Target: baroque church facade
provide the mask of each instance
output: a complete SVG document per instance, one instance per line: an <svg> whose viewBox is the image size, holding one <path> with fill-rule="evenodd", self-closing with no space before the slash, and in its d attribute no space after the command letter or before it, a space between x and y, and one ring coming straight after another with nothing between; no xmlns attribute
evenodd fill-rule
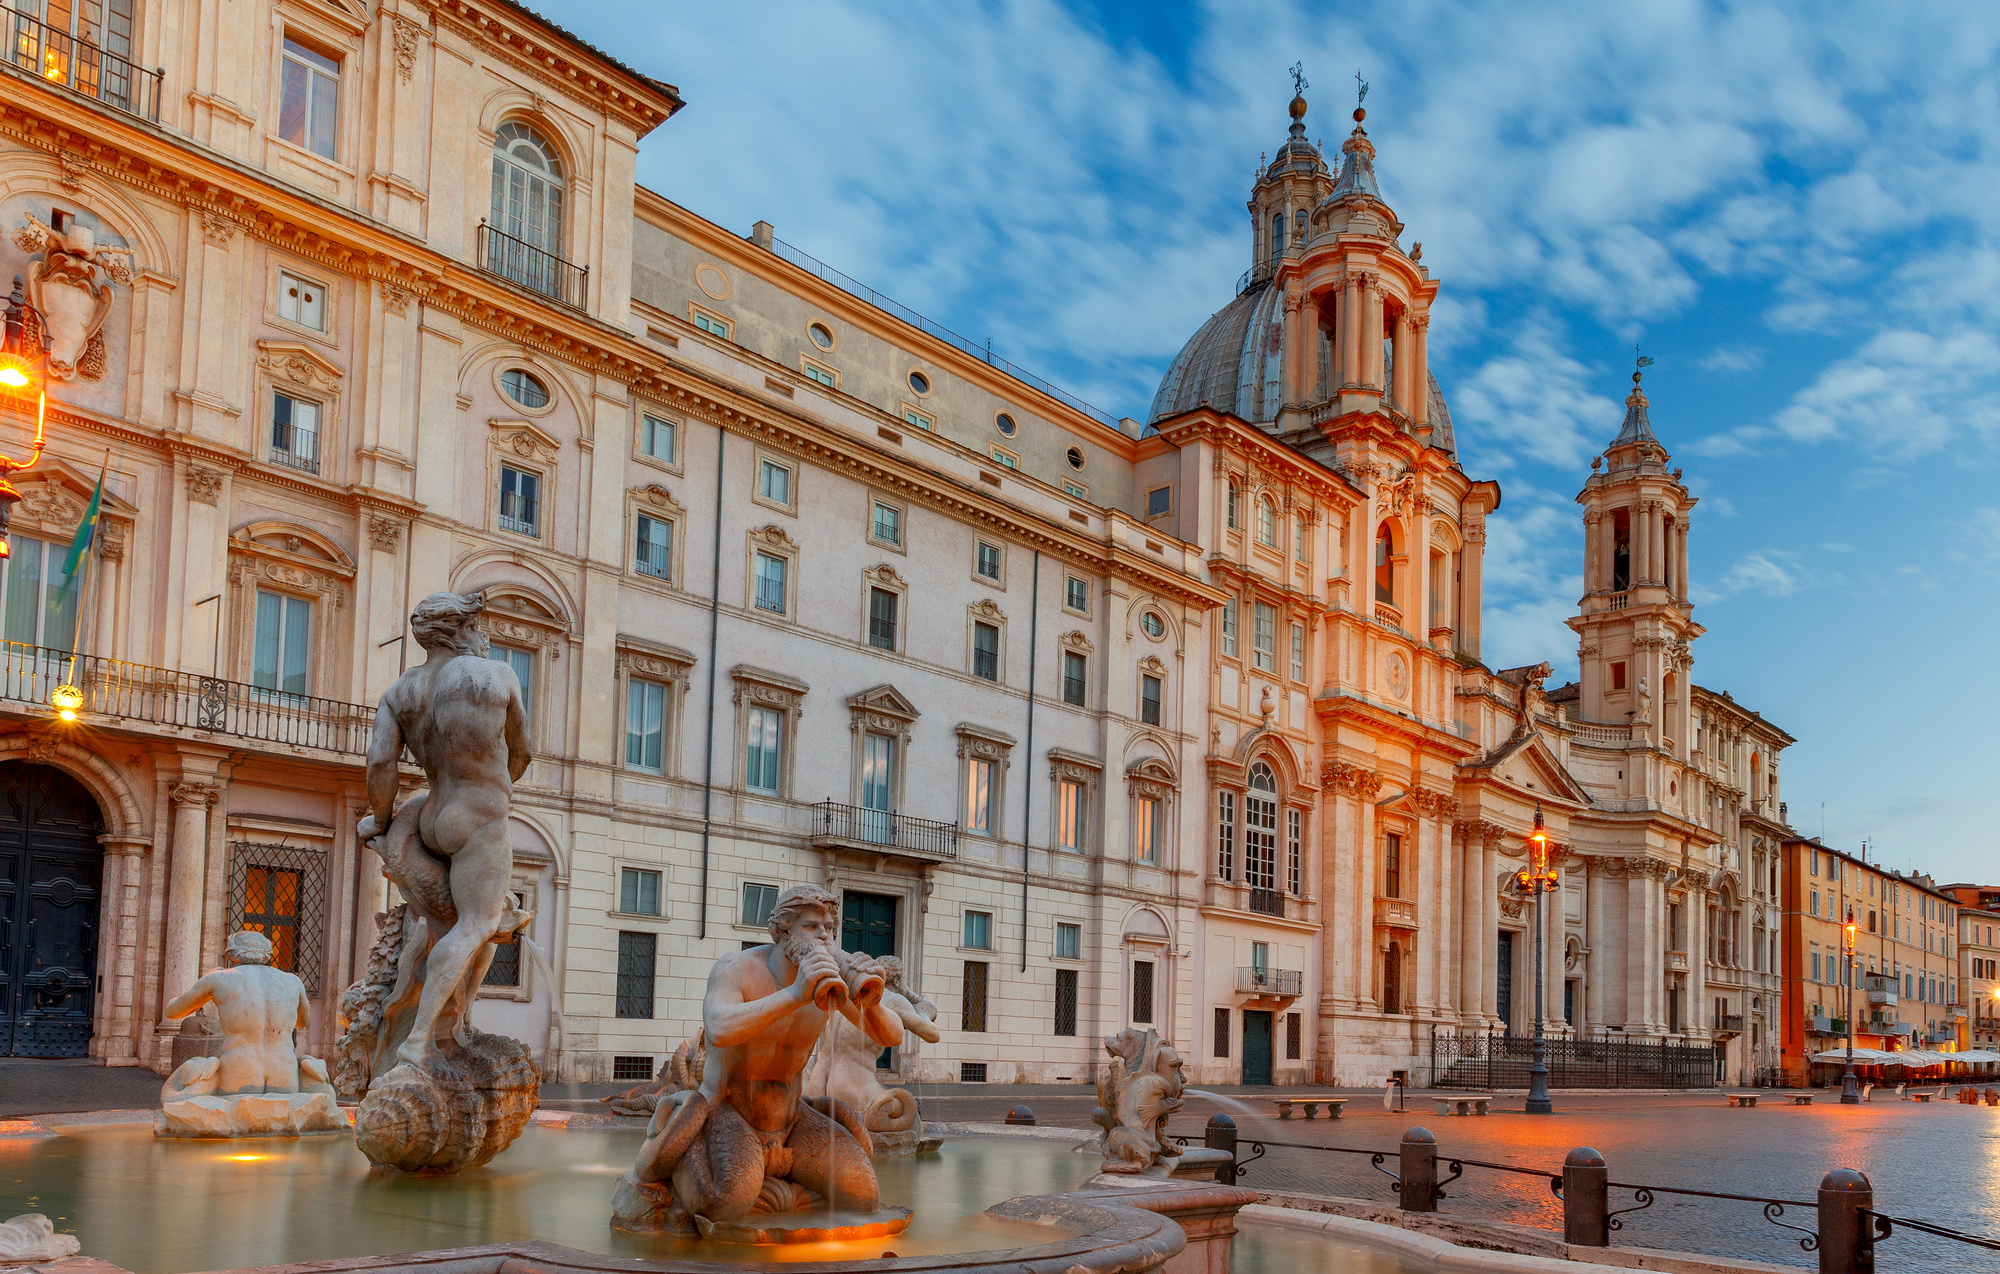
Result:
<svg viewBox="0 0 2000 1274"><path fill-rule="evenodd" d="M174 0L23 17L35 47L0 66L0 267L24 275L49 332L46 454L22 474L0 594L0 1052L160 1068L212 1045L160 1013L242 927L264 930L309 987L314 1052L337 1039L340 992L363 972L391 891L354 833L372 705L406 662L405 615L429 591L482 592L495 653L522 681L537 758L515 792L515 883L535 947L497 958L474 1016L536 1047L551 1076L595 1081L646 1075L695 1027L708 962L757 939L776 891L809 878L841 893L846 944L898 957L939 1009L943 1040L887 1059L904 1082L1088 1080L1110 1031L1157 1027L1203 1082L1423 1082L1434 1035L1531 1031L1532 910L1505 888L1540 809L1564 884L1544 910L1546 1015L1557 1033L1723 1044L1729 1074L1761 1067L1777 1009L1774 899L1781 729L1691 680L1687 494L1634 387L1624 424L1585 483L1578 684L1547 690L1548 665L1495 671L1481 661L1482 558L1500 487L1467 474L1425 343L1435 281L1381 193L1360 114L1336 165L1305 140L1305 104L1250 195L1252 269L1171 364L1147 421L1110 415L938 328L757 228L732 233L633 179L638 144L680 109L678 92L503 0L266 0L243 22ZM0 451L25 459L35 408L19 393L0 402ZM63 570L102 470L101 510L74 587ZM83 698L71 722L50 701L68 684Z"/></svg>

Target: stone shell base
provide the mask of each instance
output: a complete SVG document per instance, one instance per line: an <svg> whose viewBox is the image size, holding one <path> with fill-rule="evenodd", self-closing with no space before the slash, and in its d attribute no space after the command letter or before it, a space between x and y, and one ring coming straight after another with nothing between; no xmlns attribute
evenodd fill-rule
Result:
<svg viewBox="0 0 2000 1274"><path fill-rule="evenodd" d="M453 1173L482 1165L509 1146L530 1121L539 1101L540 1078L527 1045L506 1037L476 1033L466 1043L447 1046L444 1056L452 1071L445 1075L404 1062L373 1081L357 1110L355 1127L358 1147L376 1165L419 1174Z"/></svg>
<svg viewBox="0 0 2000 1274"><path fill-rule="evenodd" d="M154 1117L154 1132L157 1137L225 1138L346 1133L349 1129L348 1119L331 1095L318 1093L211 1095L166 1102Z"/></svg>

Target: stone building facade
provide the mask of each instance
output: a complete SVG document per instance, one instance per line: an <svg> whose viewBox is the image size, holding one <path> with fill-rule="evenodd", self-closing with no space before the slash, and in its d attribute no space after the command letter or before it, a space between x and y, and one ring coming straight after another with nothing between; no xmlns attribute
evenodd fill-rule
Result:
<svg viewBox="0 0 2000 1274"><path fill-rule="evenodd" d="M891 1059L906 1081L1089 1079L1108 1031L1157 1026L1203 1082L1423 1081L1434 1035L1532 1030L1532 917L1544 916L1546 1011L1556 1032L1728 1044L1725 1067L1759 1068L1774 1034L1778 728L1692 680L1687 494L1634 386L1624 425L1585 482L1579 684L1545 691L1548 665L1494 671L1481 660L1483 554L1500 487L1467 472L1425 346L1436 281L1382 195L1360 114L1335 166L1306 140L1303 115L1250 191L1252 264L1238 293L1174 359L1146 422L1104 414L806 258L761 223L745 238L634 182L636 147L680 107L677 93L502 0L260 3L249 23L166 0L95 36L95 66L0 67L0 266L31 275L55 249L16 230L90 231L109 306L49 387L49 456L24 476L1 598L7 667L0 693L0 868L32 886L47 943L9 940L7 1051L77 1053L163 1069L192 1044L159 1012L245 924L269 930L312 990L314 1047L327 1047L339 992L364 966L387 887L353 834L372 704L408 659L403 617L429 591L483 591L488 635L524 685L537 758L516 792L516 879L535 947L496 959L476 1020L528 1040L565 1079L646 1075L695 1025L708 961L758 937L777 889L810 878L841 893L848 944L900 957L941 1011L942 1042ZM1539 914L1507 889L1539 810L1559 847L1564 887ZM108 493L78 605L57 577L101 467ZM0 448L19 454L30 407L1 402ZM48 707L65 680L85 695L75 724Z"/></svg>

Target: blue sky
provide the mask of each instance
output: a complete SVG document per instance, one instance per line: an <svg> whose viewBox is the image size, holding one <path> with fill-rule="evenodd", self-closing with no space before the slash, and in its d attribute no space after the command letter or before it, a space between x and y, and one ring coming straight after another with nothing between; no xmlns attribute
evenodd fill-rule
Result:
<svg viewBox="0 0 2000 1274"><path fill-rule="evenodd" d="M2000 493L1995 492L2000 376L2000 5L1414 4L850 4L608 4L558 15L581 35L681 89L691 105L642 146L640 181L740 233L764 218L788 241L1116 414L1144 416L1162 369L1250 263L1245 201L1258 157L1284 140L1291 63L1307 69L1310 134L1336 150L1362 73L1382 188L1444 286L1430 345L1470 473L1504 485L1487 562L1487 661L1498 667L1546 658L1573 676L1581 533L1573 500L1595 452L1616 433L1635 341L1659 362L1647 376L1654 425L1701 498L1690 545L1698 608L1695 679L1759 710L1799 738L1780 770L1796 827L1945 880L2000 879L1983 810L1999 689L1969 665L2000 631Z"/></svg>

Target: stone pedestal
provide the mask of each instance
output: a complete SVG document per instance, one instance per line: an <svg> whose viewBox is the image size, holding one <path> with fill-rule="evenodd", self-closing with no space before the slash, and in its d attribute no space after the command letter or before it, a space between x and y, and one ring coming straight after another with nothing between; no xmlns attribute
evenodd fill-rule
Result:
<svg viewBox="0 0 2000 1274"><path fill-rule="evenodd" d="M483 1165L513 1142L531 1119L539 1101L540 1078L527 1045L507 1037L476 1033L464 1044L452 1043L443 1050L453 1073L444 1076L408 1063L399 1064L371 1084L358 1109L355 1125L358 1146L374 1164L413 1173L451 1173Z"/></svg>
<svg viewBox="0 0 2000 1274"><path fill-rule="evenodd" d="M1099 1174L1086 1181L1082 1189L1062 1197L1087 1202L1117 1203L1162 1215L1175 1221L1186 1236L1186 1246L1158 1267L1164 1274L1230 1274L1231 1241L1236 1233L1235 1218L1240 1209L1257 1201L1257 1192L1240 1187L1139 1175ZM1205 1169L1212 1174L1216 1163L1210 1161Z"/></svg>
<svg viewBox="0 0 2000 1274"><path fill-rule="evenodd" d="M289 1136L322 1133L346 1133L350 1125L333 1097L321 1091L284 1094L207 1095L166 1102L153 1118L156 1137L218 1137Z"/></svg>

